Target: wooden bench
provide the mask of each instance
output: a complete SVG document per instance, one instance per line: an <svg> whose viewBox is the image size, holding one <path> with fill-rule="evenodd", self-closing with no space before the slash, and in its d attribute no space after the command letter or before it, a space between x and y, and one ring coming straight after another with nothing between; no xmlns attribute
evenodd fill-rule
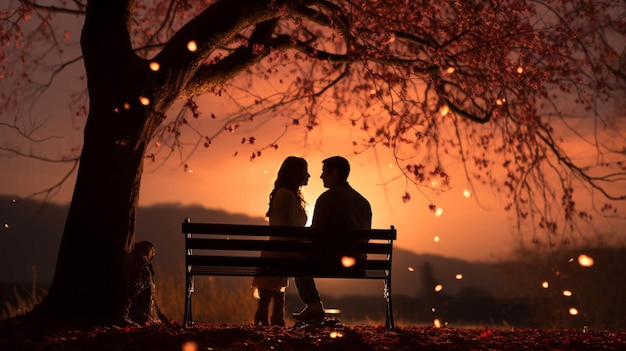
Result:
<svg viewBox="0 0 626 351"><path fill-rule="evenodd" d="M182 232L185 236L186 276L186 293L184 317L184 327L193 324L192 311L192 295L194 291L194 277L199 275L210 276L274 276L361 279L380 279L384 281L384 297L386 301L386 328L394 328L391 295L391 270L393 242L396 238L396 231L392 225L390 229L350 230L332 230L316 228L260 225L241 225L202 223L192 223L188 217L182 224ZM272 254L260 255L261 251Z"/></svg>

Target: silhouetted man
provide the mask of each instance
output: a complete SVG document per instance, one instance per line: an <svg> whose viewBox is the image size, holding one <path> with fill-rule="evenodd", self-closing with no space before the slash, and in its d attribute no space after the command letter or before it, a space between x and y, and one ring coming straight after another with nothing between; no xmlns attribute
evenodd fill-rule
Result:
<svg viewBox="0 0 626 351"><path fill-rule="evenodd" d="M344 158L337 155L324 160L321 177L324 187L328 189L316 200L312 221L312 227L336 229L370 229L372 214L371 207L368 201L348 184L347 180L350 170L349 162ZM310 277L295 277L295 282L301 299L307 306L300 313L293 313L294 318L302 321L311 320L322 321L324 317L324 310L314 279Z"/></svg>

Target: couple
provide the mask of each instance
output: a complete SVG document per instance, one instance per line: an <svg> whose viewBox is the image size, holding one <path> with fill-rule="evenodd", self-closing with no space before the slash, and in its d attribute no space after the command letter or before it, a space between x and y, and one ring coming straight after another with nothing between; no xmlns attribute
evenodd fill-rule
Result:
<svg viewBox="0 0 626 351"><path fill-rule="evenodd" d="M324 187L328 189L317 199L314 209L312 221L312 227L317 227L339 229L370 229L372 214L369 202L349 185L347 181L350 170L349 162L345 158L337 156L324 159L321 177ZM305 203L300 190L301 186L308 184L309 175L307 162L303 158L291 156L285 159L280 168L272 191L269 196L269 208L266 215L269 219L269 224L276 226L305 226L307 219L305 208ZM268 312L270 301L273 300L273 312L271 318L271 325L285 326L283 314L284 308L284 292L287 285L287 277L255 277L252 286L258 290L259 296L258 308L255 314L255 325L268 325ZM299 296L306 306L300 313L293 313L294 319L303 321L310 320L322 321L324 317L324 309L314 279L310 277L294 277Z"/></svg>

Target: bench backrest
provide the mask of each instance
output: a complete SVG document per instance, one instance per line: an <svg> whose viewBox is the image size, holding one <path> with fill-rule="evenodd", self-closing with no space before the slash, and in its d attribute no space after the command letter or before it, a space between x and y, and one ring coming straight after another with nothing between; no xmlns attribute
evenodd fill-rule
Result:
<svg viewBox="0 0 626 351"><path fill-rule="evenodd" d="M325 278L385 278L390 274L393 241L396 237L396 230L392 227L388 229L353 230L333 230L318 228L258 225L242 225L199 223L191 223L188 218L182 225L182 231L185 235L186 261L188 275L266 276L307 276Z"/></svg>

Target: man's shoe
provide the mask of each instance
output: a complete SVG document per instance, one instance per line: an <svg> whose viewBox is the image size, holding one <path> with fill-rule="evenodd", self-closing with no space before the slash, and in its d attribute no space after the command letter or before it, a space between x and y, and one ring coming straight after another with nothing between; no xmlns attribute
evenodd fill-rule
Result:
<svg viewBox="0 0 626 351"><path fill-rule="evenodd" d="M309 305L300 312L292 313L293 318L300 321L304 321L313 320L321 322L324 318L325 313L323 307L321 303Z"/></svg>

